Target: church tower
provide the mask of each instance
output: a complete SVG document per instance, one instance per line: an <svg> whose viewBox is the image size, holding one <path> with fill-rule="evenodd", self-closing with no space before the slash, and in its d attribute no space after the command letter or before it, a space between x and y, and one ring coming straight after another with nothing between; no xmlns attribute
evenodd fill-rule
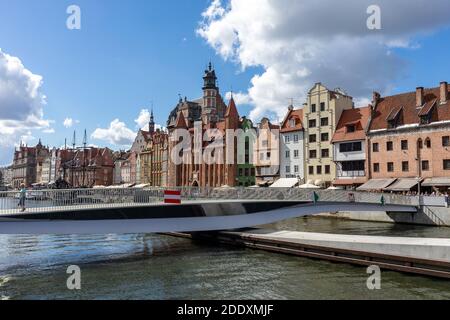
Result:
<svg viewBox="0 0 450 320"><path fill-rule="evenodd" d="M153 110L152 108L151 115L149 125L149 131L152 135L155 131L155 126L154 117Z"/></svg>
<svg viewBox="0 0 450 320"><path fill-rule="evenodd" d="M217 86L217 77L215 71L212 66L210 61L207 71L206 69L203 78L204 82L203 91L203 99L202 118L204 123L216 122L218 121L217 108L217 104L219 92L219 88Z"/></svg>

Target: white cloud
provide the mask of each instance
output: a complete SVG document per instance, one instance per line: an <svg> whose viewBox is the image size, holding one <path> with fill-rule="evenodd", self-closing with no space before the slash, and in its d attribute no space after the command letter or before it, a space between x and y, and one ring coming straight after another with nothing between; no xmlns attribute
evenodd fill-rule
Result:
<svg viewBox="0 0 450 320"><path fill-rule="evenodd" d="M4 52L0 48L0 166L11 162L13 156L14 146L17 146L21 140L25 143L34 143L36 139L32 136L32 131L37 131L51 130L50 125L54 122L44 118L44 108L46 104L46 98L41 89L43 81L43 77L33 73L25 67L20 59Z"/></svg>
<svg viewBox="0 0 450 320"><path fill-rule="evenodd" d="M421 45L414 40L417 35L426 35L450 23L448 13L450 9L450 2L446 0L416 0L412 6L410 0L378 0L377 5L381 7L382 30L368 30L366 21L369 16L365 11L374 2L370 0L350 0L337 4L335 0L230 0L224 1L214 0L202 15L203 19L197 32L223 59L237 62L242 69L253 67L261 67L265 70L260 74L255 75L251 81L251 86L247 93L242 93L244 99L255 106L250 116L255 120L270 114L281 119L284 116L289 99L293 98L299 102L303 102L308 91L314 83L320 81L331 88L342 87L359 102L371 96L372 89L387 93L396 79L404 74L406 63L398 56L393 53L392 48L418 49Z"/></svg>
<svg viewBox="0 0 450 320"><path fill-rule="evenodd" d="M51 128L47 128L49 129L44 129L42 132L47 134L51 134L55 133L55 129Z"/></svg>
<svg viewBox="0 0 450 320"><path fill-rule="evenodd" d="M75 120L69 117L68 117L66 118L65 118L63 122L63 126L66 128L70 128L74 126L76 124L80 123L80 121L79 120Z"/></svg>
<svg viewBox="0 0 450 320"><path fill-rule="evenodd" d="M128 146L132 144L137 134L125 126L127 125L118 119L113 120L108 128L104 129L98 128L92 133L91 138L98 140L105 141L112 145L121 146Z"/></svg>
<svg viewBox="0 0 450 320"><path fill-rule="evenodd" d="M146 130L148 131L150 119L151 115L149 110L147 109L142 109L137 119L135 119L135 123L136 123L139 129Z"/></svg>
<svg viewBox="0 0 450 320"><path fill-rule="evenodd" d="M63 123L63 126L67 128L71 128L73 125L73 119L71 118L66 118Z"/></svg>

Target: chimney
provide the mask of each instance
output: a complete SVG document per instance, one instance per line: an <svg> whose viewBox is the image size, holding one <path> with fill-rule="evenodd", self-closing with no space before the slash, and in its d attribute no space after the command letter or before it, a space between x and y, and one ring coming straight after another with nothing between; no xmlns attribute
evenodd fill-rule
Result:
<svg viewBox="0 0 450 320"><path fill-rule="evenodd" d="M381 97L380 93L379 93L375 91L373 93L372 102L372 106L375 108L377 105Z"/></svg>
<svg viewBox="0 0 450 320"><path fill-rule="evenodd" d="M424 103L424 88L422 87L418 87L416 90L416 106L418 107L422 107Z"/></svg>
<svg viewBox="0 0 450 320"><path fill-rule="evenodd" d="M446 82L441 82L440 85L440 102L441 104L445 104L447 102L448 90L448 83Z"/></svg>

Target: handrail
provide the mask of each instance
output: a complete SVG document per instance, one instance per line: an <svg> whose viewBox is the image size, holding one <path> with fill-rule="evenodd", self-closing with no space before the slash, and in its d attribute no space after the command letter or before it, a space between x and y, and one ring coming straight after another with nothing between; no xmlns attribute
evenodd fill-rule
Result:
<svg viewBox="0 0 450 320"><path fill-rule="evenodd" d="M266 201L293 201L310 202L314 201L323 202L354 202L374 204L386 204L420 206L419 197L377 193L359 192L340 190L308 190L296 188L213 188L176 187L169 190L180 191L183 201L239 200ZM39 213L53 211L66 211L137 206L143 206L151 204L161 204L164 200L164 188L102 188L100 189L77 189L55 190L29 190L26 194L26 213ZM19 191L0 192L0 215L16 214L21 213L21 209L18 205L20 195Z"/></svg>

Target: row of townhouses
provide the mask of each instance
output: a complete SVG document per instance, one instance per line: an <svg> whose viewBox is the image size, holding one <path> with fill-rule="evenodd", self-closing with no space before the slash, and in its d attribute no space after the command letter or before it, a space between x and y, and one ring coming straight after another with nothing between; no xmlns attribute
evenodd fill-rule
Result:
<svg viewBox="0 0 450 320"><path fill-rule="evenodd" d="M353 98L341 89L330 90L321 83L316 83L307 95L306 103L300 107L289 106L282 122L274 124L266 117L256 124L249 119L240 116L233 97L226 103L219 90L216 72L210 63L203 75L202 97L194 100L180 99L169 115L166 130L156 129L153 112L147 130L139 130L130 151L113 152L107 148L49 149L40 143L35 147L21 146L15 153L12 169L12 186L17 187L24 182L27 186L62 181L73 187L85 187L119 185L145 185L158 187L193 186L205 187L266 186L292 187L303 184L326 188L331 186L351 189L401 192L446 191L450 186L450 105L448 84L444 82L434 89L418 88L413 92L384 97L375 92L370 105L355 107ZM227 131L245 133L242 148L228 140ZM215 159L221 156L222 161L203 161L206 154ZM256 142L251 138L254 131L257 137ZM182 161L174 161L177 156Z"/></svg>

